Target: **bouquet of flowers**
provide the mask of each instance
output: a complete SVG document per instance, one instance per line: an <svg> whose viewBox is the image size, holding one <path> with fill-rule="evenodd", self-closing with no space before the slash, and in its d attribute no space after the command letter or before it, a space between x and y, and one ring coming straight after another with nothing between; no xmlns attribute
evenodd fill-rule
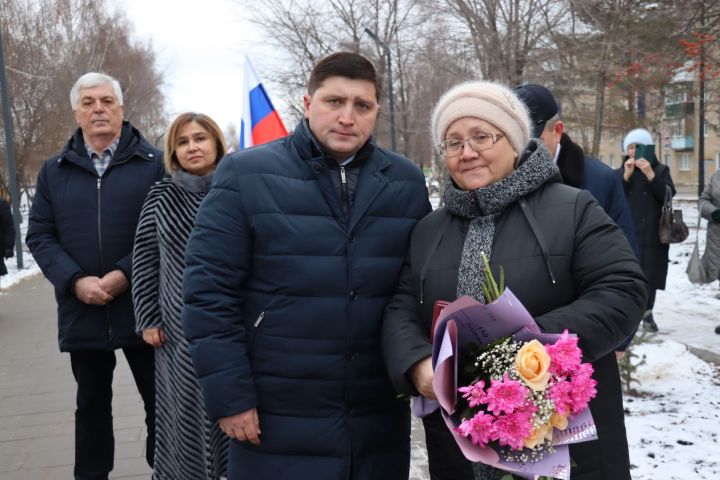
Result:
<svg viewBox="0 0 720 480"><path fill-rule="evenodd" d="M499 286L494 279L483 253L487 283L483 288L486 304L482 304L468 297L463 297L445 307L438 318L434 333L433 362L435 373L433 384L446 423L466 457L527 478L542 476L567 479L570 473L569 444L598 438L587 404L596 394L596 381L592 379L593 367L588 363L582 363L582 353L578 346L578 339L566 331L561 334L542 334L531 316L509 289L504 289L502 275Z"/></svg>

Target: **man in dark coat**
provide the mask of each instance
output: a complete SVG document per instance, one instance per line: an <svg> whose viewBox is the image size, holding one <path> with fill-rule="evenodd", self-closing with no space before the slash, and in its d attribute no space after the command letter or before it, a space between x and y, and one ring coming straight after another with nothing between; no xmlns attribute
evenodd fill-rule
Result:
<svg viewBox="0 0 720 480"><path fill-rule="evenodd" d="M533 129L532 138L541 138L558 167L564 183L573 187L589 191L608 215L624 232L635 254L640 257L629 207L621 184L612 168L597 159L591 157L564 132L564 123L560 120L558 104L551 92L543 86L535 84L516 86L514 90L527 106L530 112Z"/></svg>
<svg viewBox="0 0 720 480"><path fill-rule="evenodd" d="M135 334L135 322L129 284L132 274L132 255L136 225L146 195L152 185L163 177L162 153L151 146L131 124L123 121L123 98L119 83L107 75L91 72L80 77L70 91L71 105L79 127L61 153L48 159L42 166L30 215L26 243L45 276L53 284L58 307L59 339L60 350L70 353L71 367L77 383L77 407L75 415L75 479L106 479L113 467L114 445L112 418L112 379L116 361L115 350L122 348L144 402L148 432L146 458L152 467L154 442L154 351Z"/></svg>
<svg viewBox="0 0 720 480"><path fill-rule="evenodd" d="M564 132L564 124L559 117L559 108L556 100L550 91L543 86L535 84L528 84L515 87L514 91L528 107L533 128L532 138L540 138L546 146L559 169L564 183L573 187L589 191L612 220L622 229L636 256L640 259L640 252L636 238L633 221L623 187L613 169L597 159L591 157ZM617 347L618 356L622 356L633 337L634 332Z"/></svg>
<svg viewBox="0 0 720 480"><path fill-rule="evenodd" d="M15 230L14 223L9 203L0 196L0 254L0 276L8 274L8 271L4 260L13 256L13 250L15 239Z"/></svg>
<svg viewBox="0 0 720 480"><path fill-rule="evenodd" d="M183 322L208 412L231 438L229 479L386 480L407 479L409 468L409 416L407 400L397 399L383 363L380 335L383 308L395 289L412 227L431 209L422 173L409 160L375 145L371 137L377 117L379 93L374 68L364 57L350 53L336 53L321 59L312 71L304 101L305 117L289 137L230 155L222 161L214 177L212 188L201 206L186 251Z"/></svg>

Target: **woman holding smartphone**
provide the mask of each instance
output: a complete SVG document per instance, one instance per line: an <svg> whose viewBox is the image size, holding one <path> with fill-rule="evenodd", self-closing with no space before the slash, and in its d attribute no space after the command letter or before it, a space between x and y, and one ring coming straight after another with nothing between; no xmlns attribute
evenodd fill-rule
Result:
<svg viewBox="0 0 720 480"><path fill-rule="evenodd" d="M623 165L618 169L633 218L640 255L639 260L648 282L648 299L643 318L643 327L646 331L657 332L658 327L653 317L653 308L657 289L665 289L668 266L668 256L669 246L659 242L659 220L666 193L666 186L670 187L673 197L676 192L668 167L658 162L654 152L654 142L651 134L645 129L639 128L628 132L623 141L623 150L626 154Z"/></svg>

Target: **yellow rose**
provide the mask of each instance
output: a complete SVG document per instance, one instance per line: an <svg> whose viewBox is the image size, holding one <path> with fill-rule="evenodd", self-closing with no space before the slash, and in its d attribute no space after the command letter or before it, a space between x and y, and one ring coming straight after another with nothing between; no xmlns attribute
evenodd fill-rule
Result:
<svg viewBox="0 0 720 480"><path fill-rule="evenodd" d="M525 448L533 448L541 444L546 440L552 440L552 426L548 423L547 423L535 429L534 429L530 436L524 442Z"/></svg>
<svg viewBox="0 0 720 480"><path fill-rule="evenodd" d="M520 377L531 390L536 391L541 391L546 388L550 377L548 370L550 363L550 357L546 351L544 346L537 340L532 340L524 345L518 352L515 359L515 365Z"/></svg>
<svg viewBox="0 0 720 480"><path fill-rule="evenodd" d="M568 415L567 413L563 415L556 413L558 412L553 412L550 418L549 422L551 426L560 430L565 430L568 426L568 418L567 420Z"/></svg>

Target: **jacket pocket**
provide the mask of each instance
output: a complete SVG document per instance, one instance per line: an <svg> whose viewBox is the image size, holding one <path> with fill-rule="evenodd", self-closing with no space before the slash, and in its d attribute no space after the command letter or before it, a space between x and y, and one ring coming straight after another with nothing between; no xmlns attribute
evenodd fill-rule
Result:
<svg viewBox="0 0 720 480"><path fill-rule="evenodd" d="M248 335L248 348L247 346L248 358L252 354L257 336L260 328L265 317L265 310L263 310L257 317L252 326L250 331Z"/></svg>

